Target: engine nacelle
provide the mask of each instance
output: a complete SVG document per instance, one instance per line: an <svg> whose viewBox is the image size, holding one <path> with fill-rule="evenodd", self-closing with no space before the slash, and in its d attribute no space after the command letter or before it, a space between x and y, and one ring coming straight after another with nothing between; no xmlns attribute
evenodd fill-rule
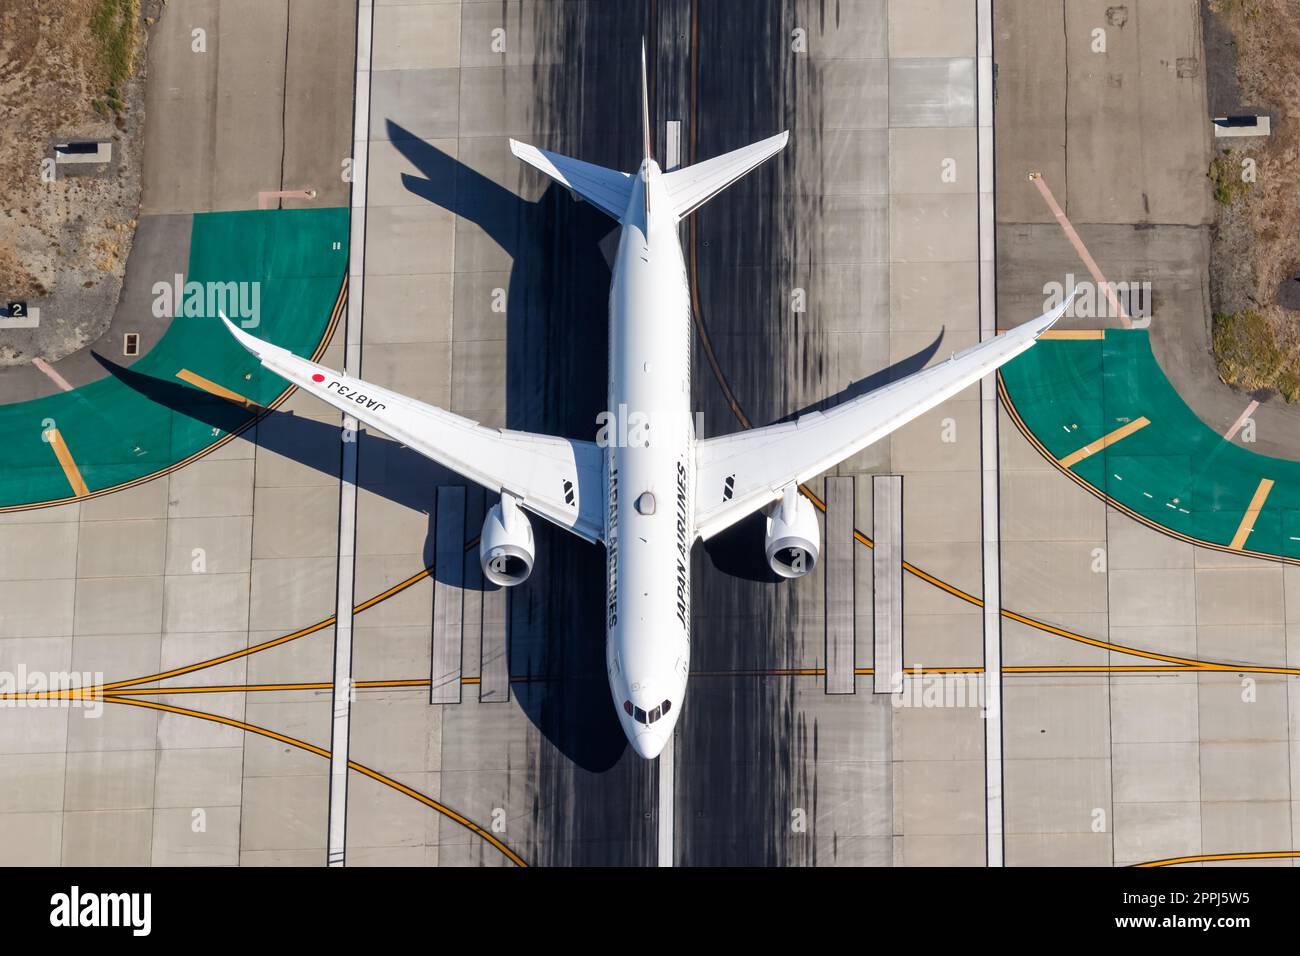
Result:
<svg viewBox="0 0 1300 956"><path fill-rule="evenodd" d="M484 520L479 543L479 560L485 578L496 585L507 587L518 585L528 578L533 567L535 551L533 534L529 520L511 495L504 494L499 503L491 508Z"/></svg>
<svg viewBox="0 0 1300 956"><path fill-rule="evenodd" d="M770 567L778 575L785 578L799 578L812 571L819 557L820 543L820 527L813 504L792 486L787 488L781 501L772 506L767 515L766 526L765 553Z"/></svg>

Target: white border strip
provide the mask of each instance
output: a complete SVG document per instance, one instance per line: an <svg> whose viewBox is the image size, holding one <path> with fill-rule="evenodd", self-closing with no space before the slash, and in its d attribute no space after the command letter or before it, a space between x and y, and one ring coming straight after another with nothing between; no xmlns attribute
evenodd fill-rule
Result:
<svg viewBox="0 0 1300 956"><path fill-rule="evenodd" d="M350 717L353 692L352 669L352 618L355 560L357 497L357 419L345 414L342 425L342 460L339 514L338 556L328 823L328 867L345 866ZM351 375L360 376L367 184L366 167L368 158L373 0L358 0L356 32L356 74L355 83L347 311L344 330L344 369Z"/></svg>
<svg viewBox="0 0 1300 956"><path fill-rule="evenodd" d="M674 863L675 830L675 730L658 758L657 775L658 800L657 807L657 866L662 867L672 867ZM680 168L681 162L683 121L679 120L667 120L665 127L665 172Z"/></svg>
<svg viewBox="0 0 1300 956"><path fill-rule="evenodd" d="M983 602L983 626L986 836L987 866L1004 866L1002 663L999 513L998 410L994 375L986 376L980 383ZM976 0L977 42L978 165L979 281L980 340L996 336L993 86L992 0Z"/></svg>

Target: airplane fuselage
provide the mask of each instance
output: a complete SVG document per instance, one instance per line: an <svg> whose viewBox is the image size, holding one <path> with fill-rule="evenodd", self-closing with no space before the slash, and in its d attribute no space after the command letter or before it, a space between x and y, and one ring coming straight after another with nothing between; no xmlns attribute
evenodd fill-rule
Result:
<svg viewBox="0 0 1300 956"><path fill-rule="evenodd" d="M606 658L610 687L621 723L638 754L655 757L667 743L682 706L689 669L690 643L690 554L693 541L693 431L690 408L692 326L689 288L677 227L656 163L650 160L641 166L624 221L613 272L609 305L609 370L607 423L599 438L605 449L607 512Z"/></svg>

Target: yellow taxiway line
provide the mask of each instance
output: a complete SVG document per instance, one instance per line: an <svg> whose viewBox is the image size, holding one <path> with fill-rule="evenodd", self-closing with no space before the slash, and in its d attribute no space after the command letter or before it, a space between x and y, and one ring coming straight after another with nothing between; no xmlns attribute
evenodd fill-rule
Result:
<svg viewBox="0 0 1300 956"><path fill-rule="evenodd" d="M207 379L187 369L182 369L175 374L177 378L213 395L250 409L260 408L261 406L244 396Z"/></svg>
<svg viewBox="0 0 1300 956"><path fill-rule="evenodd" d="M146 708L213 722L272 739L328 759L332 756L329 750L270 729L225 716L149 701L127 698L109 694L103 698L111 702ZM528 865L519 855L494 835L465 816L400 782L354 761L348 761L348 767L427 806L461 825L492 845L516 866L524 867Z"/></svg>
<svg viewBox="0 0 1300 956"><path fill-rule="evenodd" d="M89 490L67 445L57 427L51 427L43 435L51 446L77 498L88 496Z"/></svg>
<svg viewBox="0 0 1300 956"><path fill-rule="evenodd" d="M1230 544L1232 550L1243 550L1249 535L1253 531L1254 525L1274 484L1273 480L1265 478L1261 480Z"/></svg>
<svg viewBox="0 0 1300 956"><path fill-rule="evenodd" d="M108 688L98 685L53 690L0 693L0 700L46 699L61 700L87 699L91 700L141 696L160 697L190 694L209 694L326 691L334 687L331 681L256 684L210 684L173 687L128 687ZM1207 664L1201 665L1156 664L1152 665L1114 664L1082 665L1007 665L1003 672L1011 675L1216 673L1230 667L1235 673L1256 673L1262 670L1251 665ZM695 678L790 677L822 677L827 673L824 667L726 670L720 671L692 671L690 677ZM432 683L427 677L362 681L355 682L354 687L360 690L412 690L426 688ZM981 674L985 671L981 665L915 666L903 668L903 676ZM512 683L545 681L555 679L539 675L514 675L509 678ZM1266 668L1264 672L1289 676L1300 676L1300 668ZM855 667L854 676L872 676L875 669L867 667ZM461 677L461 684L481 684L480 677Z"/></svg>
<svg viewBox="0 0 1300 956"><path fill-rule="evenodd" d="M1216 854L1179 857L1136 864L1134 868L1153 868L1195 863L1229 861L1300 858L1300 851L1271 851L1267 852Z"/></svg>
<svg viewBox="0 0 1300 956"><path fill-rule="evenodd" d="M1142 416L1112 431L1101 438L1086 445L1060 460L1061 467L1070 468L1079 462L1134 433L1150 424L1148 419Z"/></svg>

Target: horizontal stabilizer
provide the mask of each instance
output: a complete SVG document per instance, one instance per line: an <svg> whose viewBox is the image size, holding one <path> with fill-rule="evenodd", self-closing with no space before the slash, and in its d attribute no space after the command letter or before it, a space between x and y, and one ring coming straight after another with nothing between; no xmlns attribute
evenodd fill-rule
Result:
<svg viewBox="0 0 1300 956"><path fill-rule="evenodd" d="M622 220L629 203L633 187L633 179L631 175L537 148L511 139L510 146L513 154L588 201L618 221Z"/></svg>
<svg viewBox="0 0 1300 956"><path fill-rule="evenodd" d="M788 131L700 163L664 174L663 181L678 220L682 219L733 183L783 149L787 143L789 135Z"/></svg>

